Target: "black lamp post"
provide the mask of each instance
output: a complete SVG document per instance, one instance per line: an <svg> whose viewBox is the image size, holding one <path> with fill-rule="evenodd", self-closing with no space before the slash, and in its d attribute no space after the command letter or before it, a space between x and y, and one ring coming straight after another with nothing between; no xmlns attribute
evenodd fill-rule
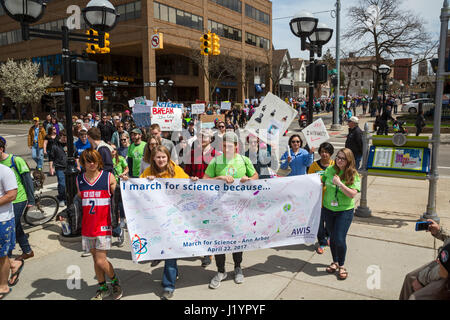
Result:
<svg viewBox="0 0 450 320"><path fill-rule="evenodd" d="M333 30L329 28L323 23L319 23L317 18L314 17L310 12L302 11L295 16L290 22L290 27L293 34L301 39L301 50L309 50L310 54L309 68L309 89L308 112L308 117L307 122L308 124L312 123L313 117L313 105L314 95L315 79L314 75L315 71L315 53L320 57L322 54L322 47L332 38ZM309 43L305 42L308 37Z"/></svg>
<svg viewBox="0 0 450 320"><path fill-rule="evenodd" d="M167 100L167 94L168 88L172 88L174 84L174 81L172 80L168 80L166 84L166 81L164 79L160 79L158 82L159 86L160 86L162 95L163 95L165 100Z"/></svg>
<svg viewBox="0 0 450 320"><path fill-rule="evenodd" d="M45 30L30 28L30 24L39 21L43 15L46 5L46 1L40 0L0 0L1 4L8 15L21 24L22 34L22 38L25 42L31 38L39 38L59 40L62 41L62 57L63 79L65 98L65 111L67 134L67 145L68 151L67 168L65 172L66 182L67 202L67 206L71 205L76 194L76 176L78 173L75 162L74 151L73 136L71 132L73 124L72 121L72 89L75 85L72 83L71 66L71 55L69 49L69 41L74 41L88 43L98 44L102 49L105 45L104 33L113 29L117 21L118 16L113 5L108 0L91 0L83 10L83 16L87 24L92 28L98 31L99 35L93 38L85 34L70 32L67 26L62 26L61 31Z"/></svg>
<svg viewBox="0 0 450 320"><path fill-rule="evenodd" d="M387 77L391 72L391 68L387 65L383 64L378 67L378 72L382 77L383 82L382 86L383 98L383 113L386 109L386 101L385 92L387 88L387 81L386 83Z"/></svg>

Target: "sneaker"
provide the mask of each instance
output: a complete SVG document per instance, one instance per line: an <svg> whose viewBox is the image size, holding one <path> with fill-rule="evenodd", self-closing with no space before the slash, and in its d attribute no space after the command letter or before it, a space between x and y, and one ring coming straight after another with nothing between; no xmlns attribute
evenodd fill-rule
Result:
<svg viewBox="0 0 450 320"><path fill-rule="evenodd" d="M96 295L90 300L102 300L107 297L111 294L110 291L109 286L107 290L97 290Z"/></svg>
<svg viewBox="0 0 450 320"><path fill-rule="evenodd" d="M211 257L209 256L204 256L201 261L202 261L201 265L202 267L206 267L211 264Z"/></svg>
<svg viewBox="0 0 450 320"><path fill-rule="evenodd" d="M236 284L240 284L244 282L244 276L241 268L240 267L236 267L238 268L235 268L235 276L234 280Z"/></svg>
<svg viewBox="0 0 450 320"><path fill-rule="evenodd" d="M117 246L119 247L123 247L124 243L124 231L125 230L121 229L121 232L118 238L118 241Z"/></svg>
<svg viewBox="0 0 450 320"><path fill-rule="evenodd" d="M123 292L121 286L118 284L113 284L112 287L112 296L114 300L119 300L122 296Z"/></svg>
<svg viewBox="0 0 450 320"><path fill-rule="evenodd" d="M209 288L214 289L218 288L219 287L222 280L226 279L227 275L227 273L221 273L219 272L214 276L210 282L209 287Z"/></svg>
<svg viewBox="0 0 450 320"><path fill-rule="evenodd" d="M60 201L59 203L59 207L65 207L66 205L65 201Z"/></svg>
<svg viewBox="0 0 450 320"><path fill-rule="evenodd" d="M167 291L165 290L162 295L161 298L161 300L168 300L172 298L173 296L173 291Z"/></svg>
<svg viewBox="0 0 450 320"><path fill-rule="evenodd" d="M81 255L81 257L87 257L91 256L91 252L83 252Z"/></svg>
<svg viewBox="0 0 450 320"><path fill-rule="evenodd" d="M151 263L151 267L154 267L158 265L161 261L162 260L153 260Z"/></svg>

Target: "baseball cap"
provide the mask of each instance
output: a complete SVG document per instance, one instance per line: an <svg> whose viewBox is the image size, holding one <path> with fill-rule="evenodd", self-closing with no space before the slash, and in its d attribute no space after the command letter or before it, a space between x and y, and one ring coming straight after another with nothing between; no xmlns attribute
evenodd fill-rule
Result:
<svg viewBox="0 0 450 320"><path fill-rule="evenodd" d="M440 262L442 265L447 271L450 275L450 243L449 243L440 250L439 253L438 257Z"/></svg>
<svg viewBox="0 0 450 320"><path fill-rule="evenodd" d="M39 121L39 117L35 117L34 116L33 121Z"/></svg>
<svg viewBox="0 0 450 320"><path fill-rule="evenodd" d="M117 116L115 116L114 115L113 120L119 120L121 119Z"/></svg>
<svg viewBox="0 0 450 320"><path fill-rule="evenodd" d="M357 123L359 122L359 120L356 116L352 116L349 120L348 118L348 122L352 122Z"/></svg>
<svg viewBox="0 0 450 320"><path fill-rule="evenodd" d="M131 133L140 134L142 134L142 131L138 128L136 128L132 130Z"/></svg>
<svg viewBox="0 0 450 320"><path fill-rule="evenodd" d="M130 111L129 110L125 110L125 113L130 113Z"/></svg>
<svg viewBox="0 0 450 320"><path fill-rule="evenodd" d="M86 131L87 132L88 131L86 127L83 125L82 124L81 130L80 128L79 132Z"/></svg>
<svg viewBox="0 0 450 320"><path fill-rule="evenodd" d="M233 132L226 132L223 137L223 141L225 142L229 142L238 143L238 136Z"/></svg>
<svg viewBox="0 0 450 320"><path fill-rule="evenodd" d="M83 124L83 120L79 119L75 121L77 122L75 123L78 123Z"/></svg>

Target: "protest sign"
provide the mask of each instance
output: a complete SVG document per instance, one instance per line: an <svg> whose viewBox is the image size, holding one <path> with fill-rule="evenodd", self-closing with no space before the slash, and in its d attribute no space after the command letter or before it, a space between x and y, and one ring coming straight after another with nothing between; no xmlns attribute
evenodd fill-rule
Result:
<svg viewBox="0 0 450 320"><path fill-rule="evenodd" d="M247 130L251 133L258 136L262 140L265 142L269 142L276 145L278 144L278 140L288 128L297 113L296 110L291 107L279 98L271 93L268 94L261 103L259 107L255 108L255 111L245 128Z"/></svg>
<svg viewBox="0 0 450 320"><path fill-rule="evenodd" d="M221 101L220 109L223 110L231 110L231 102L227 101L223 101L222 103Z"/></svg>
<svg viewBox="0 0 450 320"><path fill-rule="evenodd" d="M151 108L153 104L153 101L143 99L144 104L134 104L133 108L133 119L135 123L138 128L147 127L151 126ZM141 102L143 101L140 99L137 100Z"/></svg>
<svg viewBox="0 0 450 320"><path fill-rule="evenodd" d="M205 112L205 104L201 103L202 104L192 104L191 107L191 113L194 114L201 114Z"/></svg>
<svg viewBox="0 0 450 320"><path fill-rule="evenodd" d="M215 125L214 122L217 119L221 121L225 121L225 115L208 115L204 114L200 116L201 126L201 128L214 128Z"/></svg>
<svg viewBox="0 0 450 320"><path fill-rule="evenodd" d="M152 115L151 120L152 124L158 124L162 131L182 131L182 108L160 107L152 107Z"/></svg>
<svg viewBox="0 0 450 320"><path fill-rule="evenodd" d="M131 179L121 182L120 186L131 244L132 257L135 262L186 257L193 257L245 251L298 244L313 244L316 240L322 204L322 186L318 175L313 174L279 179L256 180L243 183L236 182L230 184L217 180L201 180L194 182L188 179L157 179L150 181L146 179Z"/></svg>
<svg viewBox="0 0 450 320"><path fill-rule="evenodd" d="M161 107L161 108L165 107L176 108L181 108L181 109L185 106L181 103L164 102L157 102L157 107Z"/></svg>
<svg viewBox="0 0 450 320"><path fill-rule="evenodd" d="M144 96L140 97L137 97L133 100L135 100L135 104L140 104L144 105L146 104L145 99L146 101L146 97Z"/></svg>
<svg viewBox="0 0 450 320"><path fill-rule="evenodd" d="M304 129L302 131L305 137L306 141L309 146L309 147L313 147L317 148L321 145L320 144L329 140L329 136L326 128L322 119L320 118L319 118Z"/></svg>

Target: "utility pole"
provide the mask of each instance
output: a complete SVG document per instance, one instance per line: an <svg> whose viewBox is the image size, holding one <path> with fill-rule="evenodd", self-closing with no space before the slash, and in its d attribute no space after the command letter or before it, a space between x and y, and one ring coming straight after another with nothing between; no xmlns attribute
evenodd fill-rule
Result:
<svg viewBox="0 0 450 320"><path fill-rule="evenodd" d="M335 103L333 111L333 119L331 129L333 131L337 131L341 130L341 125L339 122L339 111L340 103L339 105L340 95L340 13L341 7L340 0L336 0L336 5L335 3L336 9L336 59L337 81L337 85L335 91L335 99L334 103Z"/></svg>

